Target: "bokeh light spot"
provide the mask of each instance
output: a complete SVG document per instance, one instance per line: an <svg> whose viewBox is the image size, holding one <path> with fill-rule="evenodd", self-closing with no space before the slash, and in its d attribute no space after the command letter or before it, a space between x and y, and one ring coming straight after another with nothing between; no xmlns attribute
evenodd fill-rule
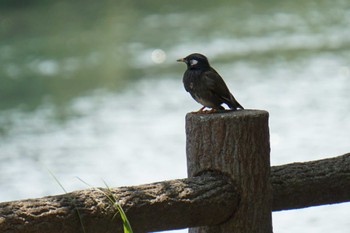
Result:
<svg viewBox="0 0 350 233"><path fill-rule="evenodd" d="M160 64L165 62L166 58L166 53L161 49L156 49L152 51L151 58L154 63Z"/></svg>

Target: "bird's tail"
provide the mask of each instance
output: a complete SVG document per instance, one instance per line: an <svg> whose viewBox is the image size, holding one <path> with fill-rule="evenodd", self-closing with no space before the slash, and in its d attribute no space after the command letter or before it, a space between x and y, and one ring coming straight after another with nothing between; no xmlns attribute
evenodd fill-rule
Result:
<svg viewBox="0 0 350 233"><path fill-rule="evenodd" d="M227 104L230 109L235 109L233 110L241 109L243 110L244 108L234 97L231 93L230 96L230 100Z"/></svg>

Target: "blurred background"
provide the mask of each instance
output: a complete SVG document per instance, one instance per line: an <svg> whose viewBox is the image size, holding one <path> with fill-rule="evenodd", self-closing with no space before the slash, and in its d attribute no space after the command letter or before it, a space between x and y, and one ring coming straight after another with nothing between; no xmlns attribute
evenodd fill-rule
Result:
<svg viewBox="0 0 350 233"><path fill-rule="evenodd" d="M350 122L348 117L350 110L350 2L345 0L243 1L236 0L165 2L160 0L138 1L46 0L40 1L0 0L0 201L5 201L59 194L63 192L50 174L50 170L68 191L87 188L77 177L94 186L104 186L103 181L112 186L132 185L186 177L185 138L185 113L201 108L182 87L182 76L186 67L174 61L195 51L208 56L212 65L223 77L236 98L245 108L266 110L270 112L271 160L272 165L326 158L350 152ZM345 233L350 229L350 204L341 204L273 213L274 232Z"/></svg>

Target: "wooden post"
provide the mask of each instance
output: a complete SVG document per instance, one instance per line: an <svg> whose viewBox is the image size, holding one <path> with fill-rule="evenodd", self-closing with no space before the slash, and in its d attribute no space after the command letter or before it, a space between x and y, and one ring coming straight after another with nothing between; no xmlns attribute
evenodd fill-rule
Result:
<svg viewBox="0 0 350 233"><path fill-rule="evenodd" d="M240 203L237 212L233 213L229 219L222 219L223 222L219 225L190 228L189 233L272 233L272 224L271 211L272 199L270 181L270 160L269 156L270 152L268 120L268 112L257 110L243 110L231 112L210 114L195 114L189 113L186 117L186 133L187 139L186 146L188 173L189 177L193 177L208 171L218 171L230 177L237 186L240 196ZM206 210L210 213L210 208Z"/></svg>

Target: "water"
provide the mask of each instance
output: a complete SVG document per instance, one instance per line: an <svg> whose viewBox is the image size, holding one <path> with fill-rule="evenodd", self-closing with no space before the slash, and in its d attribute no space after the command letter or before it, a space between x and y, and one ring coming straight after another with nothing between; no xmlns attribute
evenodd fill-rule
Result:
<svg viewBox="0 0 350 233"><path fill-rule="evenodd" d="M153 1L147 3L107 2L103 6L92 1L87 4L63 2L17 7L2 7L0 11L0 158L0 201L5 201L63 193L47 170L53 172L67 190L87 188L76 176L94 186L104 186L103 179L111 186L132 185L186 177L184 117L186 113L200 108L182 88L181 77L185 68L183 64L177 64L175 60L192 52L202 52L208 56L212 64L224 78L239 102L246 108L269 110L270 116L271 144L271 161L273 165L299 161L306 161L339 155L350 151L349 137L350 123L347 118L350 107L350 32L347 28L350 22L350 3L343 1L295 1L288 3L276 1L250 3L226 1L177 4ZM349 204L335 205L273 213L274 232L346 232L349 227Z"/></svg>

